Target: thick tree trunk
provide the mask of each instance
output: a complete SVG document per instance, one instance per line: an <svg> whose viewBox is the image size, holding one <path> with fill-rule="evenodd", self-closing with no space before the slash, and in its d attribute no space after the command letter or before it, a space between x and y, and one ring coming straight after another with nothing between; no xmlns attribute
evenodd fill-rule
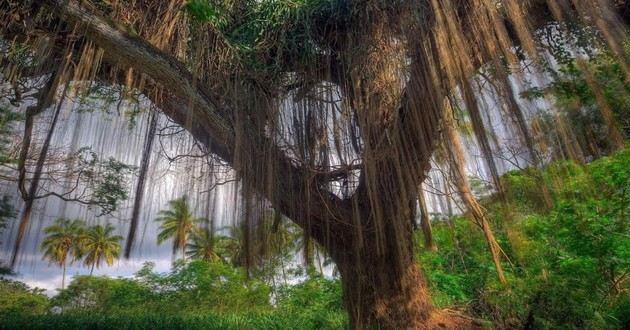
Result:
<svg viewBox="0 0 630 330"><path fill-rule="evenodd" d="M386 224L385 230L391 235L400 228L400 224L408 224L408 236L400 239L389 239L384 246L369 243L378 240L376 231L365 229L357 236L355 231L342 234L328 247L341 275L344 304L350 318L350 329L366 329L372 327L383 329L477 329L481 327L473 320L461 315L434 309L431 304L426 282L413 252L414 242L412 237L411 224L407 217L415 214L410 202L407 210L393 210L392 215L398 215ZM362 236L365 243L359 250L352 247L359 242L352 242ZM368 225L363 228L374 228Z"/></svg>
<svg viewBox="0 0 630 330"><path fill-rule="evenodd" d="M383 216L389 220L378 226L374 216L374 206L365 200L366 195L360 195L354 201L355 205L351 221L359 226L342 233L336 233L334 241L329 241L326 247L339 269L342 281L344 303L349 316L351 329L365 329L376 324L377 328L394 329L428 329L432 313L432 307L429 300L424 279L414 257L412 224L410 220L415 217L415 203L407 202L397 203L396 207L382 208ZM383 235L388 238L381 241Z"/></svg>
<svg viewBox="0 0 630 330"><path fill-rule="evenodd" d="M405 261L403 269L399 271L384 258L368 252L359 260L350 260L347 255L345 261L337 262L342 279L344 303L349 314L351 329L365 329L372 325L387 329L428 329L432 311L428 296L424 279L418 267L412 259Z"/></svg>

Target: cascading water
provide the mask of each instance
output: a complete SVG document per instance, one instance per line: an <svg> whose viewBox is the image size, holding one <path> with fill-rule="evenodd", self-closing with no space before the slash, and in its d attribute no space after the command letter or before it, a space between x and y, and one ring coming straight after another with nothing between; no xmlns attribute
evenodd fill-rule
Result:
<svg viewBox="0 0 630 330"><path fill-rule="evenodd" d="M169 244L156 245L157 225L154 221L158 211L167 207L167 201L187 195L196 216L207 218L214 222L214 228L221 230L236 223L236 184L214 185L223 182L229 174L213 176L209 170L210 166L221 166L208 161L207 157L182 155L201 154L188 134L172 126L165 117L160 116L156 136L150 157L144 196L140 212L140 222L136 241L129 260L121 259L111 268L101 268L95 272L110 275L129 275L138 270L144 261L154 261L158 271L168 270L171 261ZM113 158L128 165L139 166L147 136L149 117L147 111L137 114L134 126L130 125L129 117L119 113L116 104L92 111L87 111L73 102L67 102L62 105L59 122L53 133L50 150L47 158L52 159L43 172L56 171L66 164L57 164L53 161L88 147L102 159ZM125 186L129 195L112 214L99 216L99 209L74 202L67 202L55 197L37 199L14 271L19 278L31 284L51 290L59 285L60 272L43 259L39 248L42 238L42 229L60 217L85 220L89 225L110 223L115 225L117 234L126 237L138 178L137 174L129 176ZM49 132L52 108L37 117L34 138L35 150L39 149L44 136ZM2 260L10 260L11 248L16 236L17 221L10 221L2 237ZM12 204L19 215L23 205L16 182L1 181L0 194L10 196ZM43 195L45 191L68 191L68 185L43 180L38 195ZM86 274L89 270L76 261L68 269L68 274ZM16 177L17 173L5 170L6 175ZM230 171L225 168L221 172Z"/></svg>
<svg viewBox="0 0 630 330"><path fill-rule="evenodd" d="M156 245L158 225L154 220L159 210L166 208L168 201L187 195L196 216L206 218L214 222L213 229L228 234L225 228L238 224L239 215L234 198L239 198L238 184L230 181L230 169L220 164L216 164L199 149L187 133L160 115L150 157L135 243L129 259L120 258L113 267L105 266L94 273L116 276L128 276L138 270L145 261L155 262L158 272L170 269L172 258L169 244ZM141 111L132 119L127 111L132 110L130 105L121 106L117 103L104 106L101 100L89 107L73 101L67 101L62 105L59 122L53 133L48 158L58 159L88 147L103 159L112 157L128 165L140 166L149 129L150 117L148 111ZM112 214L100 216L98 208L61 200L55 197L42 198L36 201L24 242L15 270L19 278L27 283L51 290L59 286L61 274L56 267L43 260L39 247L42 239L42 229L59 217L84 219L89 225L112 223L120 236L127 237L138 177L137 171L125 183L129 195ZM502 119L504 115L496 104L490 103L493 98L488 98L486 124L497 136L493 148L495 154L512 158L495 157L500 173L528 164L529 156L522 152L518 155L508 153L505 146L519 146L513 137L513 129ZM446 179L444 165L436 160L424 185L429 212L434 216L447 216L462 211L452 200L455 196ZM490 175L483 164L480 150L472 136L464 134L468 173L484 182L491 182ZM54 111L53 107L37 117L34 140L36 151L50 128L50 121ZM3 234L1 259L9 260L17 229L17 221L11 221ZM16 183L2 181L0 194L11 196L14 207L19 212L23 205ZM87 274L90 270L77 262L68 266L68 275ZM43 182L41 190L67 191L69 187L52 182ZM52 165L46 167L45 172L61 166L51 161ZM141 102L139 106L145 110L151 105ZM340 159L333 157L332 163L341 163ZM284 108L297 107L289 102ZM220 174L212 174L212 169Z"/></svg>

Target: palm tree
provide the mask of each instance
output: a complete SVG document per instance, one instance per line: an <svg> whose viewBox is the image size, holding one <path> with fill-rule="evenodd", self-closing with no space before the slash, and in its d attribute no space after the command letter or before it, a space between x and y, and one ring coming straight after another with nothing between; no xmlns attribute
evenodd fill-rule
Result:
<svg viewBox="0 0 630 330"><path fill-rule="evenodd" d="M70 253L76 260L81 254L79 243L79 237L83 234L84 226L82 220L72 220L63 218L59 218L51 225L44 229L46 237L41 244L41 249L44 254L44 259L48 259L52 263L59 265L63 269L62 280L62 290L65 286L66 265Z"/></svg>
<svg viewBox="0 0 630 330"><path fill-rule="evenodd" d="M229 236L217 236L216 241L218 253L226 258L233 266L240 267L244 267L246 264L246 252L244 231L242 226L229 226Z"/></svg>
<svg viewBox="0 0 630 330"><path fill-rule="evenodd" d="M85 231L83 235L81 235L79 242L85 265L91 267L90 271L90 275L92 275L95 267L99 268L103 261L110 266L113 264L114 260L119 257L121 250L120 240L122 240L122 236L116 235L117 236L111 235L115 228L108 223L106 226L98 225L92 227Z"/></svg>
<svg viewBox="0 0 630 330"><path fill-rule="evenodd" d="M185 196L168 202L171 209L159 211L157 220L155 221L160 222L160 231L157 238L158 244L160 244L169 239L173 239L173 255L174 257L179 249L182 254L185 258L185 251L189 236L195 227L195 224L203 220L199 218L195 218L189 208L187 201L187 197Z"/></svg>
<svg viewBox="0 0 630 330"><path fill-rule="evenodd" d="M223 259L222 258L217 251L217 244L218 238L212 234L208 228L195 228L191 234L190 241L186 246L186 254L189 258L215 262Z"/></svg>
<svg viewBox="0 0 630 330"><path fill-rule="evenodd" d="M245 242L247 238L245 234L248 229L244 224L228 227L229 231L229 236L218 236L215 238L218 254L222 256L235 267L245 267L248 274L254 271L262 271L270 273L276 273L274 269L281 267L283 277L286 283L285 264L296 247L297 234L301 235L301 231L297 230L295 226L281 218L277 219L267 215L258 223L249 239L250 243ZM250 248L250 255L253 254L252 260L248 263L247 259L248 257L247 247L249 243Z"/></svg>

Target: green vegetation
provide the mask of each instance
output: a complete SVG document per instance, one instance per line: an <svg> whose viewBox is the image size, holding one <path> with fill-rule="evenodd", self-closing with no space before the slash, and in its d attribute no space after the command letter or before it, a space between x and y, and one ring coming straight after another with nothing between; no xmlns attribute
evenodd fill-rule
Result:
<svg viewBox="0 0 630 330"><path fill-rule="evenodd" d="M43 290L30 288L23 283L3 278L0 278L0 328L2 327L3 319L11 317L22 317L27 318L37 315L42 315L47 312L49 301L46 295L44 295Z"/></svg>
<svg viewBox="0 0 630 330"><path fill-rule="evenodd" d="M605 157L584 166L568 161L555 162L542 170L532 168L508 173L502 177L508 192L509 208L491 199L485 203L497 232L497 237L511 261L504 263L509 284L505 287L496 282L491 261L481 236L466 219L459 217L434 224L435 239L439 248L437 253L420 252L420 259L433 291L434 302L439 306L465 304L479 316L505 328L566 329L615 329L630 326L630 229L628 225L630 206L630 148L610 157ZM544 208L542 198L544 189L549 189L553 205L550 209Z"/></svg>
<svg viewBox="0 0 630 330"><path fill-rule="evenodd" d="M588 53L588 58L578 58L568 51L566 40L550 50L558 66L549 66L546 71L553 80L541 88L531 88L521 95L528 99L548 99L553 100L556 111L539 111L538 115L539 123L534 119L533 130L543 135L539 139L553 146L554 159L561 159L560 155L564 154L565 158L575 158L580 159L588 156L593 159L617 150L624 139L630 138L630 85L621 62L609 51L594 52L587 44L597 44L598 39L592 35L592 31L574 32L573 38L584 38L581 50ZM576 157L567 152L566 139L576 144L584 155ZM562 135L567 133L557 127L560 125L570 127L570 139Z"/></svg>
<svg viewBox="0 0 630 330"><path fill-rule="evenodd" d="M431 289L434 304L439 307L456 305L469 310L475 316L489 321L501 328L570 329L624 329L630 325L630 173L630 148L610 157L605 157L583 166L570 161L555 162L542 169L531 168L507 173L502 177L510 207L506 207L494 196L488 196L484 202L506 256L504 264L509 283L505 286L499 283L481 233L465 215L433 223L438 252L431 252L416 246ZM347 326L341 299L341 288L338 279L327 279L313 273L302 283L292 285L280 284L275 288L262 276L246 277L244 270L206 251L204 244L190 245L190 261L176 261L171 272L162 274L155 272L149 262L132 278L76 276L70 285L49 300L37 290L32 290L16 282L2 280L0 298L0 329L32 328L37 329L85 328L112 329L116 328L197 329L339 329ZM553 206L547 208L541 198L541 191L547 189ZM47 311L56 309L63 311L59 316ZM194 235L190 242L204 240Z"/></svg>
<svg viewBox="0 0 630 330"><path fill-rule="evenodd" d="M81 328L118 329L122 328L167 329L278 329L289 328L312 329L339 329L345 327L346 321L342 307L340 285L337 281L316 277L311 278L300 284L283 288L277 298L275 306L271 304L269 297L270 289L265 283L254 279L246 280L242 270L221 262L208 262L198 260L185 263L178 261L171 272L164 274L154 272L152 264L148 263L132 278L118 278L86 276L76 276L70 285L49 301L43 296L44 302L36 312L25 315L18 312L0 314L0 329L12 329L23 328L36 329L51 328L56 329ZM46 313L47 306L64 312L59 315ZM21 305L8 302L4 308L11 308L21 311Z"/></svg>
<svg viewBox="0 0 630 330"><path fill-rule="evenodd" d="M14 161L9 154L9 150L10 142L8 138L14 125L20 118L19 114L8 109L0 106L0 165L10 163ZM10 201L9 196L0 196L0 234L6 227L8 220L15 216L15 211ZM2 265L2 263L0 259L0 274L7 271Z"/></svg>

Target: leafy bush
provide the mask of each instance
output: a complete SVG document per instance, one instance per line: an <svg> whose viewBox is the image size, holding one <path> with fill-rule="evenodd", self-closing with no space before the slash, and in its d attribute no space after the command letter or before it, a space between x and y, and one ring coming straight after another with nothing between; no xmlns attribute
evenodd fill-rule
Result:
<svg viewBox="0 0 630 330"><path fill-rule="evenodd" d="M22 283L4 278L0 278L0 319L12 315L32 316L42 314L46 312L48 305L48 300L47 296L43 294L43 290L39 289L33 289Z"/></svg>
<svg viewBox="0 0 630 330"><path fill-rule="evenodd" d="M148 263L131 279L83 276L76 277L70 285L52 300L53 304L60 307L67 312L81 312L130 313L190 314L206 312L220 313L227 312L263 311L269 309L269 288L262 282L254 279L246 280L242 271L226 264L217 262L192 261L187 263L178 261L170 273L162 274L153 272L153 265Z"/></svg>
<svg viewBox="0 0 630 330"><path fill-rule="evenodd" d="M334 280L328 279L315 275L298 284L282 288L278 295L278 313L292 316L293 324L292 328L313 329L339 329L347 327L347 321L341 297L341 284L339 280Z"/></svg>
<svg viewBox="0 0 630 330"><path fill-rule="evenodd" d="M630 148L609 157L605 157L584 166L568 161L556 162L542 169L530 169L506 173L502 178L512 210L509 217L505 217L504 206L491 200L486 206L497 230L496 236L513 264L505 262L509 285L503 287L495 280L487 249L479 232L466 217L457 217L434 225L434 237L439 248L438 253L420 252L420 259L432 291L435 305L467 304L474 313L490 320L499 328L574 329L614 329L629 326L630 314L630 227L628 223L630 208ZM553 207L546 209L540 195L543 187L548 191Z"/></svg>

